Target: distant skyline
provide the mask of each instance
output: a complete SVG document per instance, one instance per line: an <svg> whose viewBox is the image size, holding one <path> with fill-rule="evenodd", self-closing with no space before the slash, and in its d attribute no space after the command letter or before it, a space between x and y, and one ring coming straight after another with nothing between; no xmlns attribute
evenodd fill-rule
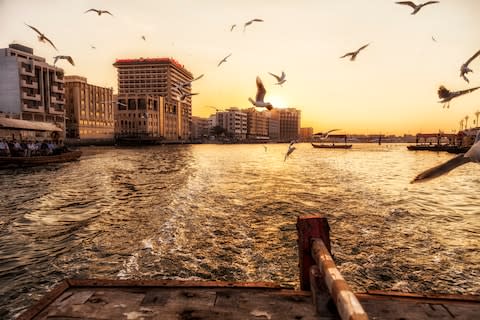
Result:
<svg viewBox="0 0 480 320"><path fill-rule="evenodd" d="M82 76L95 85L117 88L117 74L113 64L116 59L148 57L173 57L196 76L206 75L194 83L192 91L200 94L193 97L193 116L206 117L214 112L210 105L222 109L232 107L247 108L252 106L247 99L256 93L255 77L260 76L267 90L265 100L277 107L292 107L302 110L302 127L313 127L315 131L325 131L334 128L342 128L344 132L354 134L396 134L458 130L460 121L467 115L472 126L475 112L480 109L480 90L451 101L450 109L443 109L436 92L440 84L454 91L480 85L480 58L469 65L475 71L469 75L470 85L459 76L460 66L480 48L480 0L443 0L439 3L423 7L417 14L411 15L412 9L389 0L297 1L280 0L244 1L185 0L167 1L114 1L0 0L0 47L7 47L11 42L33 47L35 54L44 57L52 64L55 55L71 55L76 63L73 67L65 60L58 60L57 65L65 70L65 74ZM24 24L35 26L54 43L58 52L50 44L38 42L36 33ZM354 61L340 57L367 44L371 44L360 52ZM269 73L280 75L283 70L286 74L286 82L279 86ZM113 14L83 13L91 8L107 10ZM251 23L244 32L244 23L256 17L265 21ZM219 61L231 53L227 61L218 66ZM230 32L232 24L238 25Z"/></svg>

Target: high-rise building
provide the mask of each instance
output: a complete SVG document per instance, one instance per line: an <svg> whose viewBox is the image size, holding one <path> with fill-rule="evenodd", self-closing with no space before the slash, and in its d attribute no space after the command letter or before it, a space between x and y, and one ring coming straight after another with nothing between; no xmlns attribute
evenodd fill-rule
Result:
<svg viewBox="0 0 480 320"><path fill-rule="evenodd" d="M115 137L137 137L144 138L149 137L154 138L158 138L162 137L166 139L170 136L165 133L164 123L160 120L164 118L162 106L163 104L163 97L151 95L141 95L125 94L127 95L118 96L117 99L115 113Z"/></svg>
<svg viewBox="0 0 480 320"><path fill-rule="evenodd" d="M242 111L247 114L247 138L253 140L268 140L269 136L269 132L268 119L267 112L260 112L253 108L249 108Z"/></svg>
<svg viewBox="0 0 480 320"><path fill-rule="evenodd" d="M170 140L186 140L191 138L192 103L190 95L182 101L180 95L174 87L178 84L193 80L192 74L182 65L172 58L141 58L137 59L117 59L113 65L118 69L118 99L124 99L128 95L147 95L155 97L163 97L162 102L163 116L160 120L164 128L164 138ZM189 87L183 89L187 93L191 93L191 88Z"/></svg>
<svg viewBox="0 0 480 320"><path fill-rule="evenodd" d="M113 89L96 86L88 83L86 77L76 76L65 76L66 114L66 137L81 140L91 139L110 140L114 138L114 118L113 95Z"/></svg>
<svg viewBox="0 0 480 320"><path fill-rule="evenodd" d="M216 114L217 125L225 129L227 135L237 140L245 140L247 133L247 114L241 111L237 108L231 108L224 111L218 112Z"/></svg>
<svg viewBox="0 0 480 320"><path fill-rule="evenodd" d="M209 137L209 120L208 118L204 118L193 116L192 119L192 126L191 130L192 134L192 139L195 140L201 140Z"/></svg>
<svg viewBox="0 0 480 320"><path fill-rule="evenodd" d="M272 113L278 112L279 116L280 132L280 141L286 141L297 140L299 136L300 131L301 117L301 111L294 108L287 108L283 109L274 109Z"/></svg>
<svg viewBox="0 0 480 320"><path fill-rule="evenodd" d="M25 120L53 123L60 128L64 129L65 111L65 99L64 76L63 69L48 64L44 58L34 55L32 48L17 44L10 44L8 48L0 49L0 111L10 117Z"/></svg>

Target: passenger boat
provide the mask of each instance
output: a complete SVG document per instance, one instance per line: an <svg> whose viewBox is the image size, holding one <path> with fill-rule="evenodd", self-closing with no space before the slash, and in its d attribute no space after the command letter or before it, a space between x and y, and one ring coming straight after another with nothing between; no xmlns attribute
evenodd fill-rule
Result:
<svg viewBox="0 0 480 320"><path fill-rule="evenodd" d="M0 156L0 168L23 167L29 167L45 165L73 161L79 159L82 154L82 151L68 151L57 155L35 156L28 157L6 156Z"/></svg>
<svg viewBox="0 0 480 320"><path fill-rule="evenodd" d="M311 143L314 148L320 148L337 149L348 149L352 148L352 144L319 144Z"/></svg>
<svg viewBox="0 0 480 320"><path fill-rule="evenodd" d="M359 293L354 293L337 268L332 257L328 222L325 217L319 215L299 216L297 222L300 283L300 290L283 288L274 283L264 282L240 282L159 280L73 279L64 280L35 304L19 316L17 320L80 319L230 319L324 319L360 320L377 319L476 319L480 313L480 297L465 295L433 295L371 290Z"/></svg>

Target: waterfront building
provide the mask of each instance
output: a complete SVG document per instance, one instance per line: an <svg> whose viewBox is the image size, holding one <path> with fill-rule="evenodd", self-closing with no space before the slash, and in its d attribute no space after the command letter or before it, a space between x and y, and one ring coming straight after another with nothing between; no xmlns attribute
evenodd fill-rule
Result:
<svg viewBox="0 0 480 320"><path fill-rule="evenodd" d="M227 137L231 137L235 140L245 140L247 133L247 114L241 111L237 108L232 107L224 111L218 112L216 113L216 117L217 125L225 129Z"/></svg>
<svg viewBox="0 0 480 320"><path fill-rule="evenodd" d="M65 90L66 102L65 106L66 114L66 137L71 139L90 140L113 140L114 134L114 116L113 93L113 88L107 88L93 85L88 83L86 78L79 76L73 75L71 76L65 76Z"/></svg>
<svg viewBox="0 0 480 320"><path fill-rule="evenodd" d="M34 55L33 49L19 44L10 44L8 48L0 49L0 110L6 117L29 121L47 122L53 124L62 129L60 135L64 136L65 118L65 100L64 73L63 69L51 65L46 62L45 58Z"/></svg>
<svg viewBox="0 0 480 320"><path fill-rule="evenodd" d="M313 135L313 128L311 127L303 127L305 128L300 128L300 140L305 141L309 141L312 139Z"/></svg>
<svg viewBox="0 0 480 320"><path fill-rule="evenodd" d="M299 138L301 118L301 111L295 108L287 108L283 109L274 109L272 113L278 112L279 116L280 132L280 141L289 141L296 140Z"/></svg>
<svg viewBox="0 0 480 320"><path fill-rule="evenodd" d="M247 138L250 140L269 140L269 128L268 121L269 119L265 111L259 113L256 109L252 107L253 108L244 109L243 112L247 114Z"/></svg>
<svg viewBox="0 0 480 320"><path fill-rule="evenodd" d="M129 94L116 96L115 109L115 137L137 137L142 138L149 137L158 138L162 137L166 139L166 137L173 138L169 129L164 127L164 111L162 107L164 104L163 97L151 95L138 95Z"/></svg>
<svg viewBox="0 0 480 320"><path fill-rule="evenodd" d="M178 91L174 88L177 84L193 80L193 76L185 67L175 60L171 58L141 58L137 59L117 59L113 65L117 68L118 74L118 91L119 99L127 99L132 95L145 95L153 97L161 97L162 118L160 120L161 134L167 140L180 140L185 141L191 138L192 105L192 101L191 97L187 97L182 101ZM189 87L183 89L187 93L191 93L191 88Z"/></svg>
<svg viewBox="0 0 480 320"><path fill-rule="evenodd" d="M192 117L192 128L191 126L192 138L194 140L201 140L208 137L209 135L209 120L208 118L204 118L193 116Z"/></svg>
<svg viewBox="0 0 480 320"><path fill-rule="evenodd" d="M265 112L267 117L268 117L268 135L270 139L271 140L278 141L280 138L280 115L276 108L271 110L273 111L267 111Z"/></svg>

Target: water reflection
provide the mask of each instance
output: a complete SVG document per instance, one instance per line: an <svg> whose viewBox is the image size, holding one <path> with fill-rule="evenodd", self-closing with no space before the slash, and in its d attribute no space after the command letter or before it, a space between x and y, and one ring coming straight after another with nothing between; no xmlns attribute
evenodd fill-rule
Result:
<svg viewBox="0 0 480 320"><path fill-rule="evenodd" d="M480 179L471 176L469 164L451 174L428 183L411 185L409 181L419 172L452 156L447 154L408 152L404 145L355 145L351 151L313 149L309 144L298 144L295 153L284 163L286 144L270 144L266 153L262 145L220 145L164 146L145 148L83 148L84 156L78 162L42 168L0 171L0 205L6 212L0 216L0 277L1 315L10 316L39 298L47 289L65 277L158 278L254 281L273 281L289 286L298 286L295 221L299 214L320 212L328 216L331 225L334 254L339 267L355 290L388 289L480 294L479 267L480 200L474 196Z"/></svg>

